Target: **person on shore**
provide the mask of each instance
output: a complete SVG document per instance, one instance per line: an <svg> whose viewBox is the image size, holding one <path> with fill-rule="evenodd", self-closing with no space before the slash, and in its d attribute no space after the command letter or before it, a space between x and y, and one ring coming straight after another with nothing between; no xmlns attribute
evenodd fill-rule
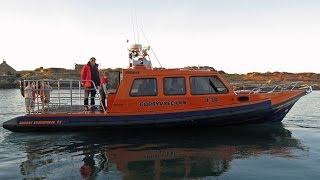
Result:
<svg viewBox="0 0 320 180"><path fill-rule="evenodd" d="M100 80L99 75L98 64L96 64L96 58L92 57L86 65L84 65L81 71L81 81L82 85L85 89L84 102L85 109L86 111L89 110L88 102L89 96L90 94L90 100L91 110L94 110L98 108L95 106L95 102L96 88L98 89L100 85Z"/></svg>
<svg viewBox="0 0 320 180"><path fill-rule="evenodd" d="M106 70L106 72L104 72L103 77L100 78L100 94L103 108L106 112L107 108L107 102L108 90L108 86L107 86L109 74Z"/></svg>
<svg viewBox="0 0 320 180"><path fill-rule="evenodd" d="M24 90L25 103L26 111L27 113L31 113L34 112L35 102L36 93L35 88L35 82L31 82L29 81L25 89Z"/></svg>

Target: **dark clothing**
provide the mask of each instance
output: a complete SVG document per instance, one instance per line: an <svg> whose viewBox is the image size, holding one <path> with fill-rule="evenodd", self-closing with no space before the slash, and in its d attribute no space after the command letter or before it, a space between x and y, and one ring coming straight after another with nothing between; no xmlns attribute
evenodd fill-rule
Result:
<svg viewBox="0 0 320 180"><path fill-rule="evenodd" d="M106 94L101 87L100 94L102 106L104 107L105 111L107 107L106 104Z"/></svg>
<svg viewBox="0 0 320 180"><path fill-rule="evenodd" d="M89 97L89 93L91 97L90 98L90 105L95 105L95 100L96 90L91 88L87 89L85 91L85 97ZM84 105L88 105L88 100L89 102L88 98L84 98Z"/></svg>
<svg viewBox="0 0 320 180"><path fill-rule="evenodd" d="M90 64L89 62L88 64L90 67L91 76L91 80L95 83L96 86L99 86L100 84L100 79L98 70L98 66L97 63L93 68Z"/></svg>

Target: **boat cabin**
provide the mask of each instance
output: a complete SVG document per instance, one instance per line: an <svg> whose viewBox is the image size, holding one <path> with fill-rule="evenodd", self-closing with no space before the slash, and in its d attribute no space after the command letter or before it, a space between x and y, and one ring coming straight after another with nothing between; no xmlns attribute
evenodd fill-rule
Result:
<svg viewBox="0 0 320 180"><path fill-rule="evenodd" d="M122 78L116 92L112 93L109 93L107 101L108 107L108 112L117 113L139 113L143 112L148 113L167 111L180 111L185 109L206 107L210 104L218 105L226 101L222 99L231 99L235 94L233 91L217 72L211 71L202 71L170 69L151 70L139 68L140 69L124 69L122 72Z"/></svg>

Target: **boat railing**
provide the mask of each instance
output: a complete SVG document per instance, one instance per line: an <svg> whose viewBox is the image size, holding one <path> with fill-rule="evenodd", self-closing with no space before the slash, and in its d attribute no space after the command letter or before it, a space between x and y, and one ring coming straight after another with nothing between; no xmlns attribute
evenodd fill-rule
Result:
<svg viewBox="0 0 320 180"><path fill-rule="evenodd" d="M281 83L277 82L278 83L274 83L256 84L235 84L233 89L236 94L248 94L265 93L269 93L287 91L291 91L301 89L305 89L306 93L310 93L312 91L312 87L301 82L285 82Z"/></svg>
<svg viewBox="0 0 320 180"><path fill-rule="evenodd" d="M95 109L105 112L104 106L102 106L102 101L100 93L99 94L100 89L93 81L88 80L92 82L93 86L91 89L86 89L81 85L86 81L76 80L24 80L21 84L20 90L25 99L26 112L31 114L38 113L66 113L85 112L84 104L85 94L85 90L96 90L96 95L94 98L96 104L90 108ZM90 97L89 98L89 104L90 102Z"/></svg>

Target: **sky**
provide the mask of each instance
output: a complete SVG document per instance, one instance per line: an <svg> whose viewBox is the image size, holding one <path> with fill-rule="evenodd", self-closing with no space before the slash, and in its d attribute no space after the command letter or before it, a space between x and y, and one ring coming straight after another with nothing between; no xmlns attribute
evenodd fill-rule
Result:
<svg viewBox="0 0 320 180"><path fill-rule="evenodd" d="M154 49L150 53L153 67L180 68L187 66L210 66L228 73L268 72L311 72L320 73L320 67L314 64L319 64L320 56L320 1L315 0L196 0L112 0L0 0L0 63L4 60L16 70L33 70L40 67L49 68L53 67L73 69L75 64L86 64L91 56L96 58L100 68L128 68L127 38L132 43L139 43L145 46L149 45Z"/></svg>

